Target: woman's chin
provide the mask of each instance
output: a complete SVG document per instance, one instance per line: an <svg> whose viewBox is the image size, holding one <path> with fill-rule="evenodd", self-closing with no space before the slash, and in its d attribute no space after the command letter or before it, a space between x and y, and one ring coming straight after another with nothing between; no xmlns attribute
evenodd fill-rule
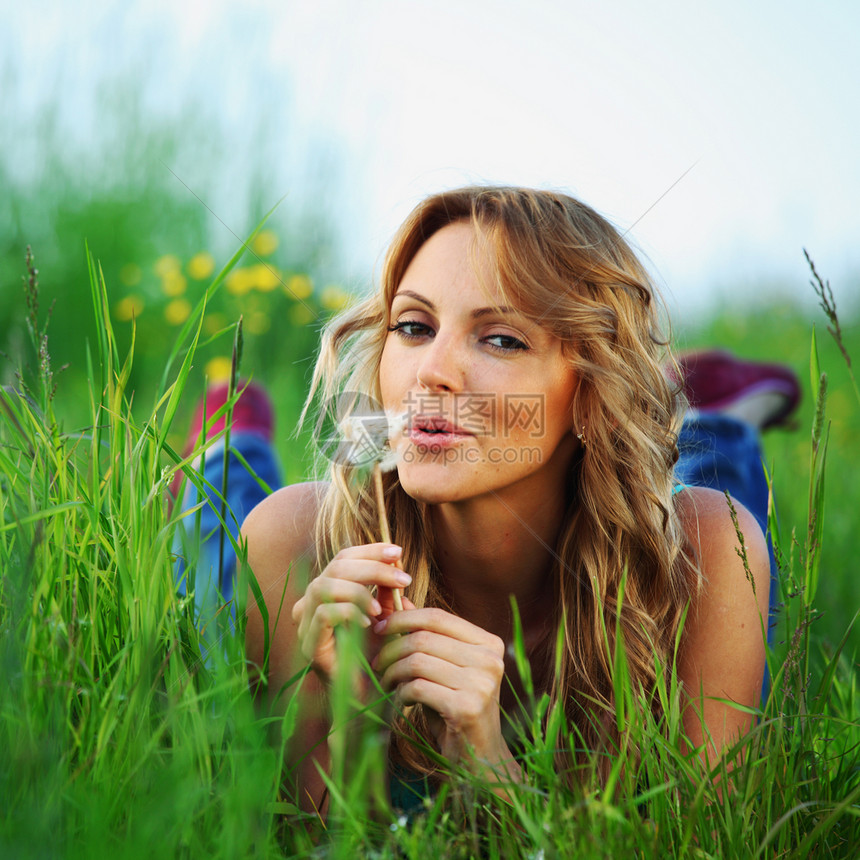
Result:
<svg viewBox="0 0 860 860"><path fill-rule="evenodd" d="M432 505L461 500L469 495L469 488L460 486L460 482L456 480L454 475L446 474L447 470L441 466L413 466L398 466L398 475L401 486L405 493L415 500L422 503Z"/></svg>
<svg viewBox="0 0 860 860"><path fill-rule="evenodd" d="M401 479L401 486L406 494L417 502L429 505L436 505L457 500L443 481L430 482L426 481L405 480Z"/></svg>

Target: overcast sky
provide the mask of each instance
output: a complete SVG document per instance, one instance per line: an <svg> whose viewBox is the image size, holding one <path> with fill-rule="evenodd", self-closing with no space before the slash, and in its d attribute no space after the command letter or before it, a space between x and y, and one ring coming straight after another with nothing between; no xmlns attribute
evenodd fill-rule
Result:
<svg viewBox="0 0 860 860"><path fill-rule="evenodd" d="M806 246L839 291L858 288L860 219L860 110L860 3L848 0L813 3L778 0L550 2L546 0L383 0L303 2L154 1L61 3L40 1L0 9L0 44L13 68L16 98L31 104L59 96L69 109L70 137L84 141L104 135L94 94L99 82L130 71L141 76L147 109L169 115L193 100L227 137L235 133L238 163L203 190L233 231L247 231L229 194L241 195L242 163L259 159L268 166L271 204L284 194L301 194L311 164L328 179L321 202L341 221L345 273L370 275L394 229L413 204L428 192L476 180L565 188L583 198L633 235L678 310L691 314L733 286L735 301L749 294L750 284L778 280L804 299L809 291L801 247Z"/></svg>

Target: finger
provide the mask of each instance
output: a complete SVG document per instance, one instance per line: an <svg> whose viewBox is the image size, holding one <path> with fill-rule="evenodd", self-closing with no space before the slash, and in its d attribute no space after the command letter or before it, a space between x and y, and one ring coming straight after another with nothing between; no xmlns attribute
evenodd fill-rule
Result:
<svg viewBox="0 0 860 860"><path fill-rule="evenodd" d="M331 603L353 603L360 607L367 615L374 616L380 615L382 611L380 603L370 592L366 586L356 582L342 579L319 578L311 583L305 596L309 603L316 605Z"/></svg>
<svg viewBox="0 0 860 860"><path fill-rule="evenodd" d="M383 688L389 690L420 678L451 690L458 690L463 688L464 681L463 674L473 674L459 666L432 654L422 653L415 653L396 661L387 667L380 680Z"/></svg>
<svg viewBox="0 0 860 860"><path fill-rule="evenodd" d="M400 684L396 692L396 702L401 706L421 704L433 710L439 715L440 721L447 723L446 717L455 717L457 722L467 723L480 713L485 704L478 695L463 692L424 678L415 678Z"/></svg>
<svg viewBox="0 0 860 860"><path fill-rule="evenodd" d="M293 606L291 614L294 623L300 626L303 618L307 603L305 595L297 600Z"/></svg>
<svg viewBox="0 0 860 860"><path fill-rule="evenodd" d="M465 643L458 639L424 630L418 630L407 634L389 638L380 650L375 663L376 670L383 673L396 662L412 660L414 664L423 655L430 655L445 661L453 666L463 668L470 667L501 676L504 671L504 660L490 649L480 645Z"/></svg>
<svg viewBox="0 0 860 860"><path fill-rule="evenodd" d="M344 548L335 555L331 562L342 560L365 559L390 564L398 562L402 556L402 548L396 544L386 543L377 543L375 544L363 544Z"/></svg>
<svg viewBox="0 0 860 860"><path fill-rule="evenodd" d="M374 627L374 632L387 635L398 635L419 630L426 630L445 635L465 643L478 644L488 648L500 656L504 656L504 643L501 638L453 614L437 608L425 608L408 611L398 612L378 622Z"/></svg>
<svg viewBox="0 0 860 860"><path fill-rule="evenodd" d="M354 604L348 603L321 604L316 610L310 622L306 634L302 637L302 647L306 656L311 658L332 635L333 630L338 626L353 623L365 628L370 626L371 620L358 609Z"/></svg>
<svg viewBox="0 0 860 860"><path fill-rule="evenodd" d="M293 618L297 622L299 639L303 641L310 635L309 631L321 607L329 605L353 605L362 615L378 617L379 604L365 587L357 584L338 580L330 580L322 585L312 583L307 592L293 607ZM320 617L325 618L326 612Z"/></svg>
<svg viewBox="0 0 860 860"><path fill-rule="evenodd" d="M349 580L367 586L375 585L391 588L402 588L411 583L411 576L390 563L366 558L342 558L336 557L314 581L330 579L340 579Z"/></svg>

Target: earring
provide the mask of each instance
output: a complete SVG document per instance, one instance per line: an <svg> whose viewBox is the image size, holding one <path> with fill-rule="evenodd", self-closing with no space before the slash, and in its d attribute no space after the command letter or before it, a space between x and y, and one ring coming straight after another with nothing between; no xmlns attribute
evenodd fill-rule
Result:
<svg viewBox="0 0 860 860"><path fill-rule="evenodd" d="M576 434L577 439L578 439L583 447L587 446L586 445L585 433L586 429L584 425L583 425L580 432Z"/></svg>

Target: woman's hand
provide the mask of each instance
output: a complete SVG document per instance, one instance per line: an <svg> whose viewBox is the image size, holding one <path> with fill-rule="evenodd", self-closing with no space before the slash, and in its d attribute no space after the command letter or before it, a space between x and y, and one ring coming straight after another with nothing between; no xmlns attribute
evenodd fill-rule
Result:
<svg viewBox="0 0 860 860"><path fill-rule="evenodd" d="M298 629L298 641L301 652L324 681L329 681L336 672L337 663L335 627L345 624L356 624L364 628L387 617L394 611L392 589L406 587L411 581L411 577L393 565L403 553L400 547L381 543L347 548L338 553L320 574L308 586L304 594L293 606L292 617ZM368 657L372 659L384 640L375 636ZM378 594L375 598L369 589L377 585Z"/></svg>
<svg viewBox="0 0 860 860"><path fill-rule="evenodd" d="M500 638L453 614L437 608L416 609L406 600L405 609L377 622L373 631L390 637L378 655L375 667L380 674L383 688L396 690L398 699L404 705L420 703L427 707L430 727L441 753L453 763L468 753L474 757L474 764L493 770L503 766L510 778L518 769L502 736L500 712L500 690L504 672L504 643Z"/></svg>

